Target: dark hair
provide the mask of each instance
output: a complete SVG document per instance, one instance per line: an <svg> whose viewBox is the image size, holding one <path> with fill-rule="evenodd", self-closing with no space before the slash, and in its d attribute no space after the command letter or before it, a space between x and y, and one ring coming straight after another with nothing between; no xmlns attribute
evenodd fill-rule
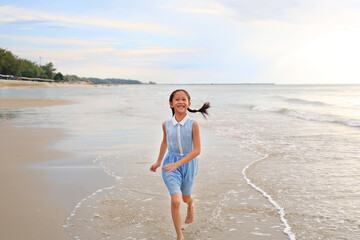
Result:
<svg viewBox="0 0 360 240"><path fill-rule="evenodd" d="M188 111L193 113L200 112L206 120L206 115L208 115L207 109L210 108L210 104L209 102L205 102L201 108L197 110L193 110L189 108L187 109ZM172 102L175 94L176 93L181 91L184 92L187 96L190 103L191 98L189 94L186 90L180 89L176 89L178 90L173 91L170 96L169 98L169 102ZM175 111L174 109L170 107L172 111L172 114L174 117Z"/></svg>

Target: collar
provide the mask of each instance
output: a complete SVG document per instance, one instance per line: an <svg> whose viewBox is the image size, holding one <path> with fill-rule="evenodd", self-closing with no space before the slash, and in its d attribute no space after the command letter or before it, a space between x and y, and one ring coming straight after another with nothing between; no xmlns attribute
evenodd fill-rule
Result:
<svg viewBox="0 0 360 240"><path fill-rule="evenodd" d="M172 122L174 126L178 124L179 123L183 126L189 118L189 117L190 116L186 115L181 122L177 122L176 118L175 120L175 115L171 118L172 120Z"/></svg>

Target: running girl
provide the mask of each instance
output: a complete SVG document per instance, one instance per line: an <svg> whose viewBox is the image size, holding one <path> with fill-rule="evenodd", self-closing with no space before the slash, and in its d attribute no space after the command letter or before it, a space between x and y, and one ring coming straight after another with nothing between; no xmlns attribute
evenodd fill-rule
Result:
<svg viewBox="0 0 360 240"><path fill-rule="evenodd" d="M155 164L151 166L150 170L155 172L157 168L161 166L162 161L167 150L162 169L162 176L171 196L171 213L178 240L182 240L183 238L181 227L181 216L180 207L181 199L188 204L187 213L185 220L185 224L189 224L193 222L194 218L194 207L192 194L192 188L195 176L197 175L198 163L198 156L201 151L201 147L199 126L198 122L192 119L187 115L187 111L194 112L200 112L206 119L207 110L211 105L207 102L198 110L190 110L191 101L190 95L185 90L179 89L170 94L169 102L173 117L162 124L163 132L163 137L158 158Z"/></svg>

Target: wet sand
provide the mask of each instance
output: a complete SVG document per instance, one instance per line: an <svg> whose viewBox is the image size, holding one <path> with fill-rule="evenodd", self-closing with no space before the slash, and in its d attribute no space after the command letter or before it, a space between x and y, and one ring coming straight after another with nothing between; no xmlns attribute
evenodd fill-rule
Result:
<svg viewBox="0 0 360 240"><path fill-rule="evenodd" d="M73 159L66 153L49 149L53 144L66 136L60 129L33 128L14 126L15 123L5 120L0 123L0 150L2 154L0 162L0 176L2 197L0 208L2 218L0 224L0 239L48 239L71 239L66 233L86 239L101 239L105 237L112 239L123 239L127 237L154 239L173 239L174 235L170 212L170 201L159 172L155 174L149 171L152 156L156 156L160 141L154 142L154 137L160 134L158 124L139 118L128 117L121 115L121 124L117 121L113 128L117 130L117 138L124 138L118 145L113 146L113 155L110 148L97 164L105 169L107 163L112 171L119 171L119 179L113 178L117 183L103 184L104 176L98 176L91 178L97 182L83 181L92 187L84 197L77 196L80 186L75 190L76 181L69 180L74 173L63 168L57 179L62 189L57 196L67 195L74 203L69 206L62 203L60 199L55 202L53 192L58 190L52 181L43 175L53 170L30 167L40 163L47 164L57 159ZM203 150L201 164L194 191L196 210L195 222L186 228L184 232L186 239L238 239L239 235L243 239L287 239L277 211L273 207L261 194L249 186L241 176L241 171L245 166L260 157L239 147L237 142L216 136L202 129ZM6 107L14 106L23 107L30 101L34 106L41 103L27 99L8 99ZM185 209L182 203L183 214Z"/></svg>
<svg viewBox="0 0 360 240"><path fill-rule="evenodd" d="M70 153L60 152L49 148L56 142L67 135L62 131L55 129L20 127L15 125L9 121L4 120L0 122L0 182L1 198L0 211L1 215L0 222L0 239L49 239L71 239L61 227L69 211L69 210L52 202L48 193L52 190L48 182L43 179L43 172L29 167L32 165L42 162L69 157ZM0 99L0 108L59 105L64 103L63 101L18 99Z"/></svg>
<svg viewBox="0 0 360 240"><path fill-rule="evenodd" d="M52 106L68 104L73 103L72 101L68 100L62 100L42 99L38 99L12 98L0 99L0 109L3 108L14 108L33 107L41 107Z"/></svg>
<svg viewBox="0 0 360 240"><path fill-rule="evenodd" d="M151 121L144 121L143 119L129 118L137 127L138 133L132 131L132 137L137 139L136 143L125 142L117 147L117 151L111 152L99 157L96 162L103 167L105 172L117 179L115 185L107 185L80 201L66 222L66 230L72 236L81 239L159 239L163 240L176 238L170 214L170 198L162 180L160 170L155 173L148 171L156 154L159 144L153 141L158 132ZM259 156L247 150L240 147L236 141L219 137L202 128L202 146L203 150L200 156L200 166L193 193L195 200L195 219L193 223L187 226L184 232L185 239L250 239L255 240L288 239L287 235L283 232L284 228L277 211L261 193L249 186L243 178L241 172L246 165L259 158ZM181 207L184 222L186 214L186 207L183 202ZM147 129L147 133L141 131Z"/></svg>

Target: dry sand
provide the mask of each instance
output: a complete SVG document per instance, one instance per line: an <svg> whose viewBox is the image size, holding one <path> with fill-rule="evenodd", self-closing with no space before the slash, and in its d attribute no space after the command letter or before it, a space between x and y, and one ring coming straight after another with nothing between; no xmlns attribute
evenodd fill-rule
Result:
<svg viewBox="0 0 360 240"><path fill-rule="evenodd" d="M65 87L84 86L93 86L93 84L89 84L85 82L78 82L66 83L68 82L60 83L41 82L27 81L7 80L0 80L0 89L8 89L27 88L37 88L56 87Z"/></svg>
<svg viewBox="0 0 360 240"><path fill-rule="evenodd" d="M53 203L48 194L51 189L49 185L43 178L43 173L29 167L33 164L44 161L49 161L66 157L70 157L68 153L56 151L49 148L52 144L66 136L61 130L57 129L33 128L13 126L9 121L2 121L0 124L0 179L1 201L0 208L0 239L71 239L61 227L69 213L63 207ZM26 100L2 99L1 103L7 107L12 106L14 107L44 105L42 101L34 100ZM44 104L48 106L49 102ZM57 105L62 102L56 102Z"/></svg>

